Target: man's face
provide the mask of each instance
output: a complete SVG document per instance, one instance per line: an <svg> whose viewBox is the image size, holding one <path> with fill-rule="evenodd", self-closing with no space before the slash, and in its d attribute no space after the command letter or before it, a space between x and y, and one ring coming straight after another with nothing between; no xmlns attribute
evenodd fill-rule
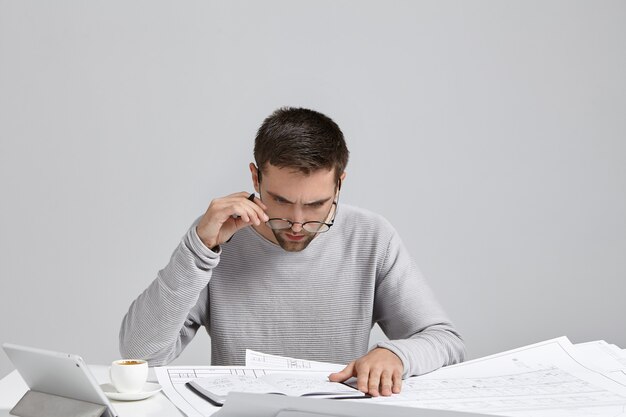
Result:
<svg viewBox="0 0 626 417"><path fill-rule="evenodd" d="M289 168L279 168L269 164L263 169L262 178L259 184L254 164L251 164L251 170L255 187L263 202L268 208L267 213L270 218L286 219L296 223L290 229L276 230L271 229L265 224L255 227L264 237L278 244L286 251L295 252L305 249L318 234L310 233L302 229L301 223L309 221L317 221L328 222L332 216L332 210L337 191L334 169L328 170L323 169L315 171L307 175Z"/></svg>

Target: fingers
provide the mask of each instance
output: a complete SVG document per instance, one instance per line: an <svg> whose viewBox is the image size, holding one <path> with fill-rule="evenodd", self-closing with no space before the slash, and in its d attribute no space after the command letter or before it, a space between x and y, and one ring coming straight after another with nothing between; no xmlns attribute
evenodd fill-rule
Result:
<svg viewBox="0 0 626 417"><path fill-rule="evenodd" d="M329 381L334 382L341 382L345 381L353 376L354 376L354 367L355 363L354 361L349 364L341 371L337 373L333 373L329 375Z"/></svg>
<svg viewBox="0 0 626 417"><path fill-rule="evenodd" d="M381 395L386 396L390 396L392 393L392 388L393 384L392 379L392 373L388 371L383 371L380 378L380 391Z"/></svg>
<svg viewBox="0 0 626 417"><path fill-rule="evenodd" d="M257 197L244 192L239 192L213 201L212 204L214 212L225 221L230 217L239 218L243 222L242 226L253 224L257 226L269 219L265 211L268 207Z"/></svg>
<svg viewBox="0 0 626 417"><path fill-rule="evenodd" d="M213 200L196 228L199 237L208 248L212 248L227 241L236 231L242 228L253 224L257 226L269 220L269 218L265 211L267 207L258 197L245 192L241 192L218 198Z"/></svg>
<svg viewBox="0 0 626 417"><path fill-rule="evenodd" d="M252 198L252 200L250 200L250 196L248 199L258 205L264 210L268 210L268 207L263 203L261 199L254 194L251 194Z"/></svg>
<svg viewBox="0 0 626 417"><path fill-rule="evenodd" d="M330 374L328 378L332 382L342 382L354 376L357 376L357 389L363 393L367 393L375 397L380 395L389 396L393 393L399 393L401 386L401 374L398 372L390 372L379 367L371 368L365 363L358 363L358 361L353 361L339 372Z"/></svg>
<svg viewBox="0 0 626 417"><path fill-rule="evenodd" d="M376 368L369 372L369 376L366 383L368 390L367 392L374 397L380 396L380 391L381 375L382 373L380 369Z"/></svg>
<svg viewBox="0 0 626 417"><path fill-rule="evenodd" d="M399 393L401 388L401 375L394 377L395 374L387 370L383 370L380 368L375 368L367 369L365 366L357 369L357 389L362 392L367 393L374 397L381 395L384 396L389 396L395 393Z"/></svg>
<svg viewBox="0 0 626 417"><path fill-rule="evenodd" d="M399 371L395 371L392 375L392 384L393 382L392 391L395 395L396 394L400 393L402 386L402 375Z"/></svg>
<svg viewBox="0 0 626 417"><path fill-rule="evenodd" d="M369 367L366 365L360 365L357 369L357 389L364 393L369 393ZM377 392L377 387L376 390Z"/></svg>
<svg viewBox="0 0 626 417"><path fill-rule="evenodd" d="M267 210L267 206L265 206L259 198L251 194L252 195L247 195L245 200L239 200L238 202L242 204L242 208L246 211L243 214L235 213L240 215L247 223L252 223L258 226L263 222L270 220L264 210Z"/></svg>
<svg viewBox="0 0 626 417"><path fill-rule="evenodd" d="M389 350L382 348L377 348L353 362L354 371L351 373L356 374L358 390L376 397L380 395L385 396L400 393L402 386L402 382L403 364L399 357Z"/></svg>

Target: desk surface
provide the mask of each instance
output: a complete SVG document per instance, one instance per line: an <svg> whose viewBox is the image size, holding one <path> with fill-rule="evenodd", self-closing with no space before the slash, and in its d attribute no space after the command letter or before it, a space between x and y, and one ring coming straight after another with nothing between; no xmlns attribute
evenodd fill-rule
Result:
<svg viewBox="0 0 626 417"><path fill-rule="evenodd" d="M145 400L128 402L111 400L112 405L121 417L130 416L140 417L145 416L163 417L167 416L169 417L182 416L182 414L167 398L162 391L154 396ZM16 370L4 377L0 382L0 417L10 417L9 412L29 388ZM108 375L108 366L100 365L90 365L89 367L96 380L100 383L110 383ZM150 370L148 381L157 382L153 369Z"/></svg>

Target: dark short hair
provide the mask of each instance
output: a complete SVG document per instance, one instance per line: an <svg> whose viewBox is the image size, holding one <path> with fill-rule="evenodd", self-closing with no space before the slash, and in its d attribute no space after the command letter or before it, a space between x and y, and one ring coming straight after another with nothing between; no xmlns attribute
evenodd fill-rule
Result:
<svg viewBox="0 0 626 417"><path fill-rule="evenodd" d="M304 108L283 107L277 110L264 120L258 131L255 139L254 156L259 170L263 170L267 163L282 168L292 168L300 171L307 175L312 172L321 169L330 169L335 168L335 174L337 181L347 166L349 154L343 135L339 127L333 120L319 112Z"/></svg>

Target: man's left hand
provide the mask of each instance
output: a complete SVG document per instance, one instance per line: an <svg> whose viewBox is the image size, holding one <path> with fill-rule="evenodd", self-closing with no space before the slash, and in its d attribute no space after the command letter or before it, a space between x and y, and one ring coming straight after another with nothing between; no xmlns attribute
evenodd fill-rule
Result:
<svg viewBox="0 0 626 417"><path fill-rule="evenodd" d="M356 377L358 390L376 397L380 395L389 397L392 393L396 394L400 392L402 383L403 365L399 357L390 350L382 348L375 348L364 356L348 364L342 371L328 375L331 382L342 382L347 380L352 377Z"/></svg>

